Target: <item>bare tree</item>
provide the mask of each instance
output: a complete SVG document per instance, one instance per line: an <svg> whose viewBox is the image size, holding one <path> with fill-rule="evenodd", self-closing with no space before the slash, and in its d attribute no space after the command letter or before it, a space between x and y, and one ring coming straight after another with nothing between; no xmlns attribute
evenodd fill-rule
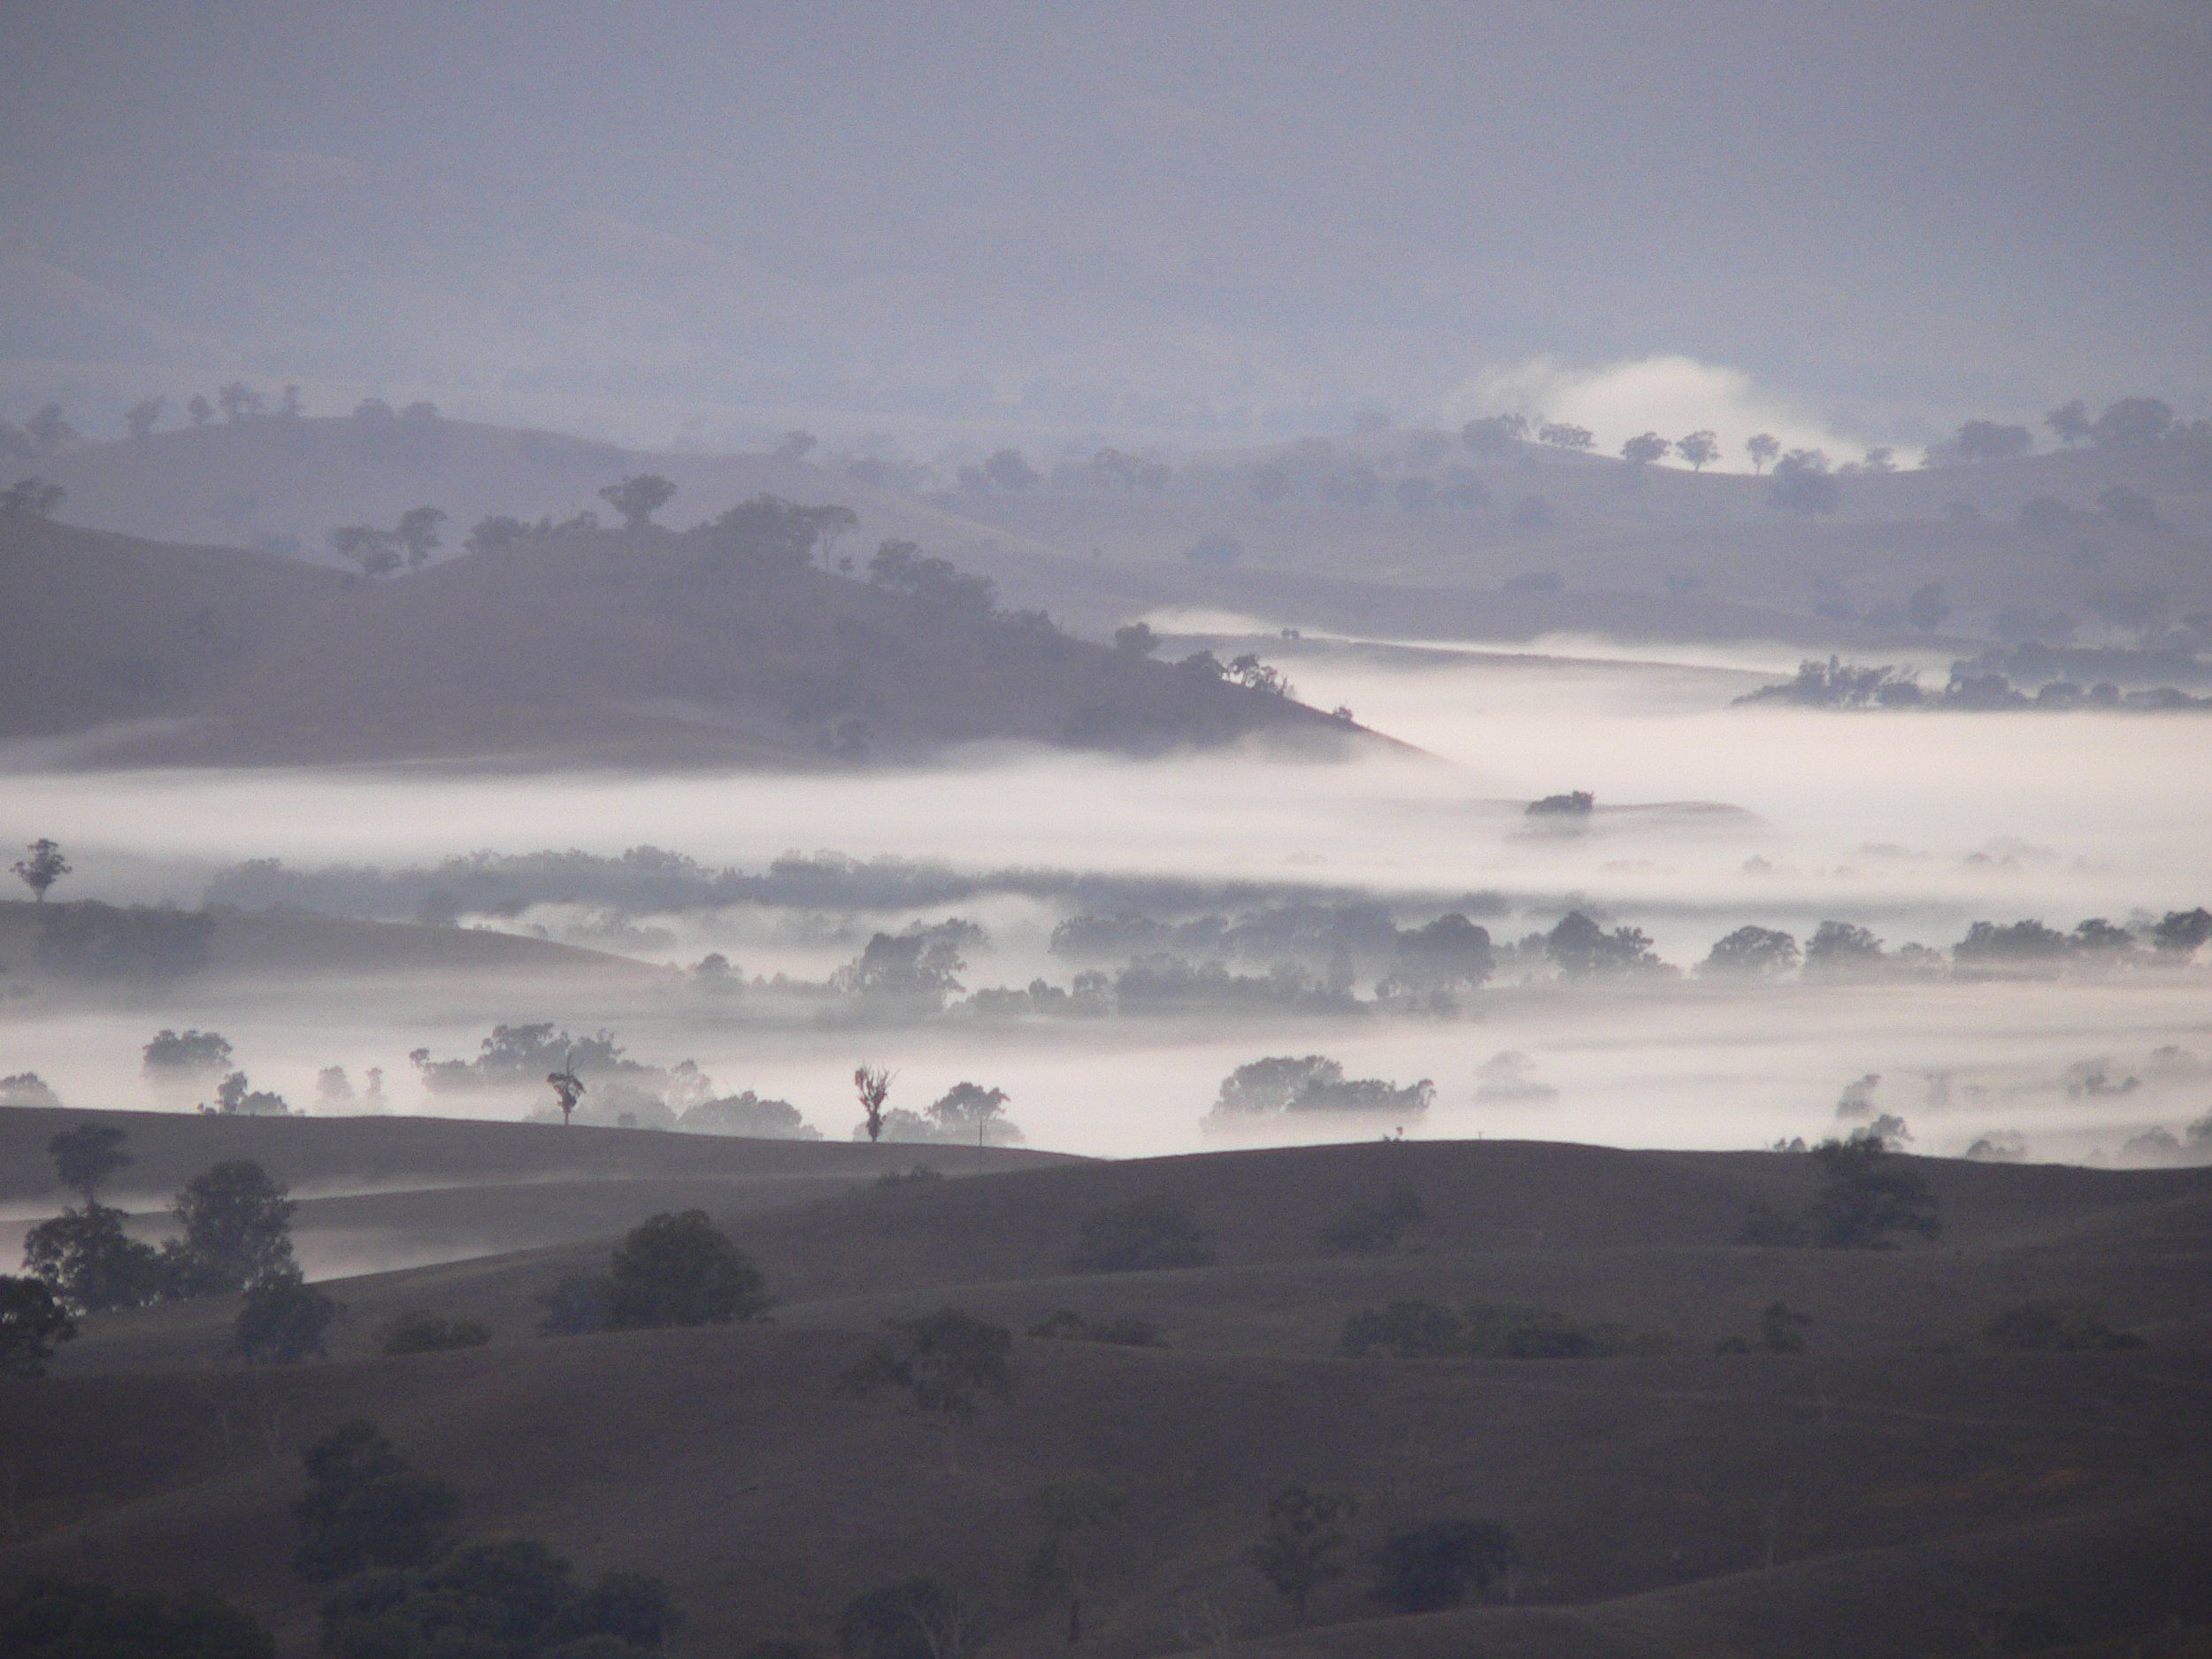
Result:
<svg viewBox="0 0 2212 1659"><path fill-rule="evenodd" d="M863 1064L854 1072L854 1081L865 1118L865 1130L872 1144L879 1141L882 1132L885 1109L894 1073L883 1067Z"/></svg>
<svg viewBox="0 0 2212 1659"><path fill-rule="evenodd" d="M72 868L65 861L58 844L53 840L42 838L29 845L25 858L15 862L12 870L33 891L35 901L42 902L48 891L62 876L71 873Z"/></svg>

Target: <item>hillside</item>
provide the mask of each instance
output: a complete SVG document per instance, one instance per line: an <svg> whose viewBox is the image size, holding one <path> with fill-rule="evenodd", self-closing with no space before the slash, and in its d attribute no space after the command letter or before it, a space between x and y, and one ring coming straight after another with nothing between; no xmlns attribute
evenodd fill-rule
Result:
<svg viewBox="0 0 2212 1659"><path fill-rule="evenodd" d="M577 528L534 535L383 582L347 578L264 553L166 548L15 516L0 520L0 736L97 739L103 758L166 763L319 764L430 759L634 764L809 764L917 757L954 743L1000 740L1142 751L1265 735L1330 748L1350 728L1285 699L1068 637L1033 620L992 612L976 593L923 572L903 587L834 576L808 562L814 534L785 541L786 525L690 534Z"/></svg>
<svg viewBox="0 0 2212 1659"><path fill-rule="evenodd" d="M1913 1163L1934 1185L1947 1228L1940 1243L1880 1252L1762 1250L1730 1242L1748 1201L1787 1202L1810 1190L1807 1161L1772 1155L1644 1154L1529 1143L1403 1143L1018 1170L932 1186L861 1187L807 1204L715 1204L780 1298L773 1325L543 1339L530 1334L536 1294L604 1248L586 1243L331 1284L349 1310L326 1364L226 1377L213 1370L230 1308L215 1302L93 1319L47 1381L0 1386L0 1404L35 1432L19 1444L21 1535L0 1563L218 1588L269 1616L291 1654L310 1648L317 1594L288 1571L297 1448L346 1415L371 1415L415 1463L455 1484L472 1530L541 1535L588 1567L645 1566L666 1578L687 1616L671 1659L729 1653L778 1631L819 1637L851 1596L916 1571L936 1573L972 1599L993 1659L1060 1648L1064 1607L1027 1578L1040 1486L1089 1473L1121 1489L1127 1509L1093 1541L1084 1646L1110 1656L1206 1651L1395 1659L1491 1651L1544 1659L1783 1652L1880 1659L1973 1652L1976 1630L2028 1630L2084 1643L2212 1617L2203 1506L2212 1446L2203 1351L2212 1305L2212 1175ZM949 1468L941 1429L891 1405L840 1400L831 1385L882 1318L951 1302L1022 1328L1056 1308L1153 1321L1164 1348L1016 1339L1014 1400L984 1404ZM1664 1353L1592 1360L1349 1360L1333 1354L1345 1314L1404 1296L1528 1302L1671 1338ZM1387 1532L1454 1513L1502 1520L1519 1543L1515 1604L1384 1619L1365 1595L1365 1555ZM1291 1479L1357 1494L1346 1578L1325 1586L1302 1634L1248 1561L1271 1490ZM1087 1215L1135 1195L1179 1202L1211 1234L1212 1265L1070 1278L1065 1258ZM2005 1353L1982 1338L1991 1317L2032 1296L2083 1302L2150 1344L2132 1353ZM612 1177L678 1138L472 1128L470 1157L542 1171L546 1148L574 1145ZM1431 1217L1402 1251L1331 1256L1317 1236L1346 1205L1410 1188ZM396 1359L373 1356L376 1326L410 1306L488 1320L488 1348ZM397 1124L311 1125L317 1167L417 1162L392 1150ZM1777 1298L1809 1317L1805 1354L1716 1354ZM787 1172L866 1156L860 1148L773 1148ZM388 1138L374 1154L338 1149L357 1129ZM714 1146L733 1171L757 1149Z"/></svg>

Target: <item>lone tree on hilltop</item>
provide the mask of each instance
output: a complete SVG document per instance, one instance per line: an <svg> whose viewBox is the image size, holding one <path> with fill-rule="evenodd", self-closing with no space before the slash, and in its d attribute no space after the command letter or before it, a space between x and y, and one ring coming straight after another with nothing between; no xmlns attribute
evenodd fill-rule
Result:
<svg viewBox="0 0 2212 1659"><path fill-rule="evenodd" d="M106 1179L134 1160L121 1149L127 1132L111 1125L87 1122L58 1133L50 1140L47 1147L62 1184L81 1194L88 1209L96 1206L96 1188Z"/></svg>
<svg viewBox="0 0 2212 1659"><path fill-rule="evenodd" d="M888 1337L875 1343L860 1360L838 1378L837 1391L849 1398L864 1399L887 1387L897 1390L922 1411L941 1414L945 1424L948 1469L957 1473L957 1428L972 1418L982 1396L1010 1399L1017 1385L1009 1362L1011 1332L949 1305L923 1318L886 1321Z"/></svg>
<svg viewBox="0 0 2212 1659"><path fill-rule="evenodd" d="M1631 468L1640 470L1665 457L1674 446L1655 432L1647 431L1626 441L1622 447L1621 455Z"/></svg>
<svg viewBox="0 0 2212 1659"><path fill-rule="evenodd" d="M546 1080L554 1091L563 1125L569 1126L574 1111L588 1089L574 1070L572 1055L564 1058L563 1069L549 1074Z"/></svg>
<svg viewBox="0 0 2212 1659"><path fill-rule="evenodd" d="M50 839L41 839L30 844L24 858L13 864L12 870L32 891L36 901L42 902L48 891L62 877L72 872L72 866L66 863L58 844Z"/></svg>
<svg viewBox="0 0 2212 1659"><path fill-rule="evenodd" d="M879 1142L883 1130L886 1104L894 1073L883 1067L863 1064L855 1071L854 1081L864 1116L864 1126L871 1144Z"/></svg>
<svg viewBox="0 0 2212 1659"><path fill-rule="evenodd" d="M373 578L389 576L402 566L402 555L393 534L368 526L336 526L327 535L328 545L337 556L358 565L364 576Z"/></svg>
<svg viewBox="0 0 2212 1659"><path fill-rule="evenodd" d="M168 401L165 396L155 395L144 397L131 405L125 412L125 421L130 435L134 440L142 440L148 437L165 412Z"/></svg>
<svg viewBox="0 0 2212 1659"><path fill-rule="evenodd" d="M620 515L626 531L638 531L649 526L653 514L667 503L677 491L673 482L658 474L641 473L629 476L618 483L603 488L597 494Z"/></svg>
<svg viewBox="0 0 2212 1659"><path fill-rule="evenodd" d="M1345 1572L1341 1558L1346 1544L1344 1524L1356 1512L1357 1501L1348 1494L1315 1490L1297 1483L1278 1488L1268 1502L1266 1533L1252 1551L1253 1563L1290 1605L1294 1622L1302 1627L1307 1622L1311 1595L1323 1585Z"/></svg>
<svg viewBox="0 0 2212 1659"><path fill-rule="evenodd" d="M1781 452L1780 442L1770 434L1761 433L1753 435L1747 442L1746 450L1755 465L1755 474L1763 473L1766 465L1772 462Z"/></svg>
<svg viewBox="0 0 2212 1659"><path fill-rule="evenodd" d="M1715 433L1709 429L1701 429L1675 441L1675 453L1696 472L1701 472L1702 466L1712 463L1719 457L1720 447Z"/></svg>

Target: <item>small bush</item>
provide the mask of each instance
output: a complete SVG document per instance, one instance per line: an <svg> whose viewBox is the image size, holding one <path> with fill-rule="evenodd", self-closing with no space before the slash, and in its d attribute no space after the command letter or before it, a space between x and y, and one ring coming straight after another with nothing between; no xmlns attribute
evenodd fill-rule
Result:
<svg viewBox="0 0 2212 1659"><path fill-rule="evenodd" d="M232 1352L250 1364L289 1365L311 1356L321 1356L326 1328L342 1312L341 1305L294 1273L272 1276L248 1287L234 1325Z"/></svg>
<svg viewBox="0 0 2212 1659"><path fill-rule="evenodd" d="M1390 1535L1375 1554L1377 1577L1371 1597L1390 1611L1407 1614L1444 1610L1486 1593L1494 1580L1511 1570L1519 1557L1509 1530L1496 1523L1453 1517Z"/></svg>
<svg viewBox="0 0 2212 1659"><path fill-rule="evenodd" d="M1321 1247L1333 1253L1369 1255L1391 1253L1398 1248L1410 1232L1428 1219L1417 1194L1402 1186L1379 1200L1354 1205L1333 1218L1320 1233Z"/></svg>
<svg viewBox="0 0 2212 1659"><path fill-rule="evenodd" d="M1093 1214L1083 1222L1079 1243L1069 1259L1069 1270L1078 1272L1136 1271L1205 1266L1216 1260L1207 1235L1186 1209L1162 1198L1141 1198Z"/></svg>
<svg viewBox="0 0 2212 1659"><path fill-rule="evenodd" d="M2139 1335L2112 1330L2097 1311L2081 1305L2054 1301L2039 1301L2022 1304L1997 1317L1985 1333L1991 1346L2012 1351L2077 1351L2140 1348L2148 1346Z"/></svg>
<svg viewBox="0 0 2212 1659"><path fill-rule="evenodd" d="M410 1310L394 1317L384 1326L380 1337L381 1351L388 1356L483 1346L490 1338L489 1327L477 1320L449 1319L425 1310Z"/></svg>
<svg viewBox="0 0 2212 1659"><path fill-rule="evenodd" d="M612 1255L607 1290L607 1325L616 1329L680 1326L749 1320L758 1317L770 1305L758 1269L699 1210L655 1216L626 1235Z"/></svg>
<svg viewBox="0 0 2212 1659"><path fill-rule="evenodd" d="M925 1188L941 1183L945 1177L933 1166L922 1164L903 1171L893 1171L878 1177L874 1184L879 1189L899 1190L918 1187Z"/></svg>

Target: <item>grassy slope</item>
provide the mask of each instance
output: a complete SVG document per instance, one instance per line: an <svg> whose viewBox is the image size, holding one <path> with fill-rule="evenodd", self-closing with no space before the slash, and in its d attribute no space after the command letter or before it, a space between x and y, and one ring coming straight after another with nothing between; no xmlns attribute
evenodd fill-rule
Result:
<svg viewBox="0 0 2212 1659"><path fill-rule="evenodd" d="M0 1396L39 1429L19 1456L27 1540L16 1558L222 1585L306 1638L313 1596L285 1572L293 1449L328 1422L365 1409L417 1459L457 1483L473 1525L541 1532L593 1564L643 1563L667 1575L694 1617L678 1654L718 1654L749 1631L821 1627L844 1597L912 1569L963 1574L1001 1601L1001 1655L1042 1652L1050 1616L1017 1595L1036 1485L1087 1469L1128 1488L1133 1512L1102 1551L1092 1620L1101 1654L1179 1650L1195 1603L1250 1634L1282 1629L1279 1607L1242 1560L1269 1488L1287 1478L1347 1486L1366 1500L1360 1536L1454 1510L1508 1519L1528 1554L1522 1598L1573 1609L1364 1624L1356 1577L1325 1594L1325 1632L1248 1651L1340 1655L1809 1653L1913 1655L1964 1648L1952 1631L1994 1605L2052 1595L2058 1565L2088 1581L2150 1583L2142 1558L2198 1545L2165 1505L2199 1501L2212 1467L2212 1401L2201 1363L2212 1258L2212 1175L1924 1164L1952 1224L1942 1246L1872 1255L1747 1251L1725 1245L1746 1202L1802 1190L1801 1160L1484 1143L1354 1147L1036 1169L932 1188L860 1191L730 1220L786 1301L775 1326L538 1341L526 1335L532 1292L602 1247L453 1264L336 1286L354 1311L338 1359L299 1371L222 1379L201 1369L228 1311L217 1304L94 1321L65 1375ZM829 1385L881 1315L950 1300L1019 1321L1061 1304L1153 1317L1176 1345L1164 1352L1022 1341L1018 1400L986 1409L949 1475L938 1432L891 1406L839 1402ZM1523 1299L1672 1331L1672 1355L1603 1362L1351 1363L1329 1356L1334 1326L1348 1309L1401 1294ZM1100 1204L1156 1191L1190 1203L1218 1236L1214 1268L1075 1281L1059 1276L1080 1217ZM2081 1295L2154 1337L2147 1354L1993 1356L1977 1340L1990 1313L2030 1294ZM1412 1254L1349 1263L1316 1256L1312 1235L1343 1203L1405 1182L1434 1217ZM364 1328L413 1304L487 1316L501 1329L488 1349L396 1361L360 1357ZM1709 1348L1778 1294L1815 1315L1810 1356L1717 1357ZM603 1135L608 1158L668 1137ZM502 1129L534 1156L558 1133ZM776 1148L778 1158L828 1158L853 1148ZM1779 1570L1760 1573L1770 1528Z"/></svg>
<svg viewBox="0 0 2212 1659"><path fill-rule="evenodd" d="M888 757L984 738L1147 749L1271 733L1330 745L1344 728L1294 704L1074 640L964 619L815 569L765 579L698 543L670 534L577 533L457 558L389 583L354 583L263 554L155 548L92 533L17 521L0 524L0 582L13 623L6 672L29 687L54 680L67 695L0 700L0 735L48 735L103 718L185 721L113 751L134 760L313 764L448 757L707 763L817 758L849 721L864 722L868 751ZM219 618L218 645L178 618Z"/></svg>

